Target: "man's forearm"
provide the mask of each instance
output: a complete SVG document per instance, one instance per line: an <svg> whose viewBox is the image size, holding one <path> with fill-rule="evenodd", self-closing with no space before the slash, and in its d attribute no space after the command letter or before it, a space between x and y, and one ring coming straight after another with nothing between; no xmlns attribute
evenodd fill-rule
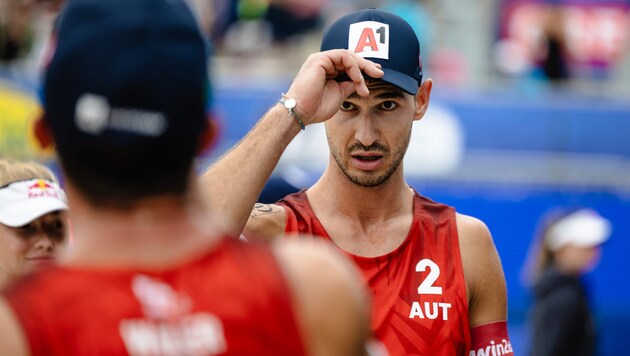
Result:
<svg viewBox="0 0 630 356"><path fill-rule="evenodd" d="M206 198L214 211L225 216L239 233L244 227L258 197L287 146L300 130L300 126L282 105L275 105L269 110L246 136L234 147L202 174L201 181Z"/></svg>

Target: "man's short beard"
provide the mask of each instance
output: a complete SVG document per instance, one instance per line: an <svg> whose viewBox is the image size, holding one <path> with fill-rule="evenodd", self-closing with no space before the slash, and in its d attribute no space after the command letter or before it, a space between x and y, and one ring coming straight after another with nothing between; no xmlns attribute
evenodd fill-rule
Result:
<svg viewBox="0 0 630 356"><path fill-rule="evenodd" d="M386 182L393 174L402 162L409 144L411 129L405 142L397 148L393 155L394 161L390 164L385 173L378 175L376 173L368 172L364 172L360 174L352 174L349 168L342 163L342 157L336 146L332 144L329 136L328 138L330 151L337 164L346 177L353 183L362 187L370 188L379 186ZM359 143L357 143L345 149L349 158L352 152L358 148L367 151L372 151L383 152L385 157L387 157L390 151L386 146L376 143L368 147L366 147Z"/></svg>

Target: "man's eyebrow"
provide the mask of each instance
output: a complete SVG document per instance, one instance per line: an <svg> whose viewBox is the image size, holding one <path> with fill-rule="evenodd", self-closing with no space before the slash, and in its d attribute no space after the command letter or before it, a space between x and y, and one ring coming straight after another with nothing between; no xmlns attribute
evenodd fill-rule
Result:
<svg viewBox="0 0 630 356"><path fill-rule="evenodd" d="M404 98L404 94L401 90L393 89L392 90L388 90L381 93L377 95L376 96L377 99L393 99Z"/></svg>
<svg viewBox="0 0 630 356"><path fill-rule="evenodd" d="M380 93L374 98L378 99L397 99L404 98L404 93L400 90L392 88L392 89L387 90ZM360 98L360 97L356 91L347 97L347 99L356 99ZM374 90L375 88L371 89L369 90Z"/></svg>

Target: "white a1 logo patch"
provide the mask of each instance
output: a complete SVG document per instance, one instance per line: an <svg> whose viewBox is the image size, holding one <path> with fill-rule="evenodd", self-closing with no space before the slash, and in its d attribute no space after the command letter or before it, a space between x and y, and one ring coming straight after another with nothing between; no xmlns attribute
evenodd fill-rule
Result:
<svg viewBox="0 0 630 356"><path fill-rule="evenodd" d="M349 30L348 49L365 58L372 58L389 59L389 25L383 23L372 21L365 21L363 22L355 23L350 25Z"/></svg>

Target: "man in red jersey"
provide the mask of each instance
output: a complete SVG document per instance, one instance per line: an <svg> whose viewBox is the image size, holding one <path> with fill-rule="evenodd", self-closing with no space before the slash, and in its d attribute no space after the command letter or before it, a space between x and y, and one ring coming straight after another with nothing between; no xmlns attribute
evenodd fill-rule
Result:
<svg viewBox="0 0 630 356"><path fill-rule="evenodd" d="M409 144L412 124L422 118L427 109L433 83L429 78L423 82L418 39L410 26L398 16L374 8L349 14L336 21L324 34L321 52L313 54L306 60L289 89L239 144L206 171L202 179L210 201L243 229L243 235L250 240L257 236L291 236L296 233L314 234L334 243L359 266L373 293L372 330L392 355L513 355L506 325L506 286L500 260L488 229L481 220L458 213L452 208L423 197L405 182L401 162ZM311 187L270 205L255 204L256 199L288 144L306 125L325 121L330 157L328 165L320 179ZM358 58L366 58L380 65L382 72L349 64ZM356 80L360 71L365 75Z"/></svg>
<svg viewBox="0 0 630 356"><path fill-rule="evenodd" d="M299 241L271 246L243 243L232 236L212 214L202 198L193 167L195 155L211 141L214 132L205 115L208 95L207 45L187 4L180 0L70 0L60 16L54 55L47 67L44 87L45 117L36 123L36 135L44 145L54 143L65 179L75 245L58 265L28 276L6 288L0 301L0 355L361 355L366 352L365 341L370 332L368 295L361 285L359 272L336 251L321 243Z"/></svg>

